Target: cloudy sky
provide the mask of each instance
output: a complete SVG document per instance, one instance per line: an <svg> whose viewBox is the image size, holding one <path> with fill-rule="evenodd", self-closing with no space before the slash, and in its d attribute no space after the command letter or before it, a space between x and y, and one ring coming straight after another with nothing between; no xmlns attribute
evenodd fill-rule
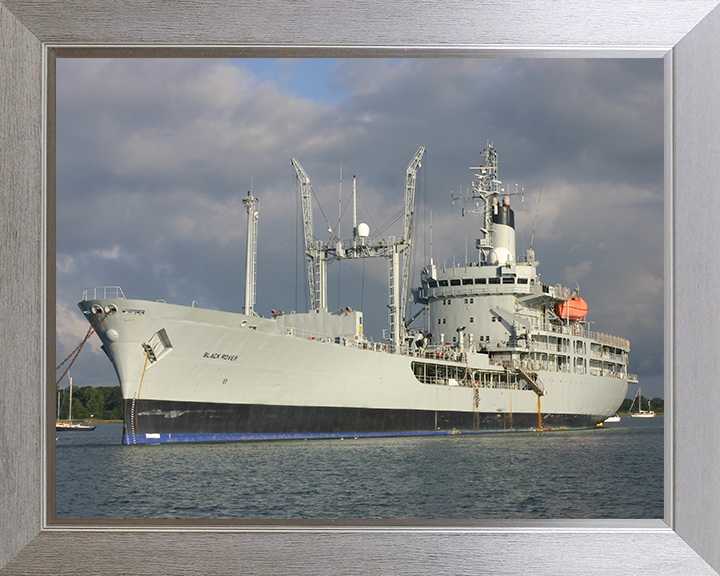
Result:
<svg viewBox="0 0 720 576"><path fill-rule="evenodd" d="M451 192L466 192L488 140L499 152L500 177L508 188L524 186L524 200L514 196L519 256L533 242L543 283L571 286L578 281L581 296L589 302L591 328L631 340L631 371L639 374L644 396L663 396L663 60L609 59L262 59L240 60L172 59L59 59L57 63L57 350L58 363L81 341L89 326L77 307L84 287L120 285L128 298L158 300L241 313L244 302L246 213L241 201L250 189L260 200L257 296L256 312L268 317L271 309L306 311L308 303L297 187L290 159L296 157L309 174L320 204L314 207L317 239L327 240L327 222L345 238L352 236L350 198L353 174L357 177L359 219L377 231L402 208L405 167L421 145L428 148L418 183L413 284L418 282L420 265L432 255L438 264L477 259L474 243L480 222L451 204ZM370 260L329 265L329 308L349 306L365 311L366 333L378 341L387 323L386 261ZM94 336L72 369L75 385L115 385L115 373ZM400 234L400 222L382 235Z"/></svg>

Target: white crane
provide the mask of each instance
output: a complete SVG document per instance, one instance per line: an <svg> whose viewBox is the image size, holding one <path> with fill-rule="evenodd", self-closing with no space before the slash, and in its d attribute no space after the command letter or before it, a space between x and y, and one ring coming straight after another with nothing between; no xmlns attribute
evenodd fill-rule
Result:
<svg viewBox="0 0 720 576"><path fill-rule="evenodd" d="M328 224L329 242L324 243L315 239L312 209L312 187L309 176L297 160L293 158L291 162L299 178L302 201L303 225L309 287L311 296L311 310L327 309L327 262L331 260L383 257L388 259L389 281L389 338L397 351L407 334L405 319L407 307L410 265L412 246L413 219L415 208L415 194L417 175L426 148L421 146L407 167L405 181L404 216L403 236L398 239L391 237L376 244L358 243L358 226L356 220L356 209L353 205L353 239L344 243L338 239ZM402 273L400 269L400 259L402 255ZM355 181L353 191L353 204L355 195Z"/></svg>

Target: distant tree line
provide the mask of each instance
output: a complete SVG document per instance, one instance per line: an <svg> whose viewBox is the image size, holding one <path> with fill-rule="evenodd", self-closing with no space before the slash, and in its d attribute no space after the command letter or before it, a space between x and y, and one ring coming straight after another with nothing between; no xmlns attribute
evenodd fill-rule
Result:
<svg viewBox="0 0 720 576"><path fill-rule="evenodd" d="M85 386L73 388L72 407L72 420L83 420L91 418L99 420L123 420L123 401L120 386L106 387L99 387ZM69 411L69 395L67 387L60 390L59 403L62 407L59 419L67 419Z"/></svg>
<svg viewBox="0 0 720 576"><path fill-rule="evenodd" d="M650 400L650 408L657 414L664 414L664 400L661 398L648 399L647 397L641 397L641 405L643 410L648 410L648 400ZM626 398L616 412L623 413L627 413L630 409L633 401L629 398ZM638 410L637 400L632 408L634 413Z"/></svg>

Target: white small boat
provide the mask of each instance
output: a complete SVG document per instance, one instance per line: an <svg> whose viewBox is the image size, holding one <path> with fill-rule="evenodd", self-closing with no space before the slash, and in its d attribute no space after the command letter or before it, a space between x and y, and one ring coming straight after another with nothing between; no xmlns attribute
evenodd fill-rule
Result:
<svg viewBox="0 0 720 576"><path fill-rule="evenodd" d="M70 383L69 392L69 408L68 419L61 421L59 418L59 409L58 412L58 416L56 422L56 431L93 431L97 426L80 422L72 422L72 377L69 376Z"/></svg>
<svg viewBox="0 0 720 576"><path fill-rule="evenodd" d="M648 411L642 409L642 400L641 389L639 388L637 393L630 408L629 413L631 417L638 418L648 418L655 417L655 412L651 410L651 402L648 398ZM638 412L632 412L633 407L636 399L638 400Z"/></svg>
<svg viewBox="0 0 720 576"><path fill-rule="evenodd" d="M611 416L604 420L604 423L608 423L617 422L621 421L621 417L616 414L611 415Z"/></svg>
<svg viewBox="0 0 720 576"><path fill-rule="evenodd" d="M95 425L87 424L81 422L61 421L56 421L56 431L93 431L96 427Z"/></svg>

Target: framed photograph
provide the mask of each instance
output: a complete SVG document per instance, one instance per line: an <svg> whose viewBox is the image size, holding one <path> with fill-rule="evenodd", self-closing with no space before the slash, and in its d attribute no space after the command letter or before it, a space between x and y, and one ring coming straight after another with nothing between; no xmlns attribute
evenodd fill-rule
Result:
<svg viewBox="0 0 720 576"><path fill-rule="evenodd" d="M60 417L69 419L70 398L83 401L71 414L90 423L59 429L56 451L57 520L84 518L424 519L663 518L663 290L663 60L658 58L119 58L67 57L55 50L55 150L57 379L67 392L70 373L76 386ZM630 418L595 429L640 391L658 414L653 420ZM185 458L192 453L217 481L195 486ZM308 267L306 233L315 224L310 237L325 274ZM394 291L412 294L391 313L414 322L387 321ZM395 261L408 286L388 288L388 269ZM203 451L187 443L242 442ZM151 452L122 444L175 444ZM565 298L590 312L563 313ZM75 359L92 320L98 329ZM108 397L120 422L105 423ZM222 449L226 464L202 462ZM516 484L508 479L532 474L534 482ZM131 455L144 454L145 466L137 468ZM245 440L288 440L249 446Z"/></svg>
<svg viewBox="0 0 720 576"><path fill-rule="evenodd" d="M269 24L277 6L193 7L187 14L194 25L154 26L170 20L163 5L150 5L149 12L134 9L91 11L85 6L37 7L17 0L0 4L0 30L6 57L0 64L3 142L11 143L0 177L11 184L4 194L2 284L9 297L1 303L8 347L3 353L5 388L3 392L3 480L10 488L0 501L7 522L1 529L0 565L10 573L55 573L80 549L94 569L105 573L126 572L180 573L199 569L209 573L458 572L480 566L490 573L525 573L529 564L554 574L559 566L573 572L601 573L612 567L632 573L676 573L681 569L710 574L719 568L716 487L703 479L716 477L720 468L712 409L719 392L699 384L713 379L711 339L715 308L711 296L715 271L699 263L710 261L716 230L712 223L712 182L717 180L711 154L719 112L713 98L720 72L706 48L714 45L719 17L714 2L670 3L661 10L622 2L603 7L604 17L579 5L576 10L609 25L591 34L577 21L569 22L560 39L551 41L536 28L537 19L560 21L570 8L548 6L541 16L510 3L504 6L462 6L452 15L435 6L425 5L398 29L386 26L382 8L346 7L345 18L323 12L320 4L311 4L304 14L282 13L283 23L302 18L311 25L294 32ZM665 59L665 447L665 519L656 521L492 521L276 522L253 526L230 521L58 522L54 518L54 437L47 424L55 419L54 395L45 385L54 379L56 297L54 264L46 259L54 250L56 220L54 191L55 87L52 81L59 51L81 50L91 43L109 56L210 56L401 57L412 51L412 56L553 57L577 56L652 57ZM499 30L516 23L521 41L478 31L474 23L481 17ZM692 316L678 311L685 302L696 302L705 313ZM413 22L426 32L422 44L414 44ZM451 35L443 24L458 22ZM637 24L656 20L656 27Z"/></svg>

